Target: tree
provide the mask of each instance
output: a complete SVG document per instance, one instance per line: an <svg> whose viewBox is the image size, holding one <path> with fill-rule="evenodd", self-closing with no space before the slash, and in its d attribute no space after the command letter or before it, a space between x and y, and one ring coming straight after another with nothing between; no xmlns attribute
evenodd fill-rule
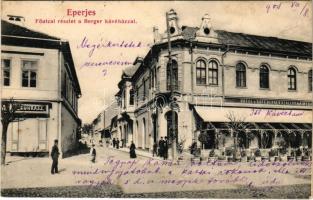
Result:
<svg viewBox="0 0 313 200"><path fill-rule="evenodd" d="M225 123L225 124L229 130L230 129L233 133L234 143L234 159L236 159L236 155L238 146L238 136L240 132L244 132L250 127L249 123L245 122L245 118L242 117L237 115L236 116L234 112L228 112L226 116L226 118L230 121Z"/></svg>
<svg viewBox="0 0 313 200"><path fill-rule="evenodd" d="M1 112L2 133L1 152L1 165L4 165L5 163L6 152L7 134L8 127L10 123L14 121L17 117L16 113L20 107L22 105L18 102L16 102L12 97L11 99L6 101L2 101Z"/></svg>
<svg viewBox="0 0 313 200"><path fill-rule="evenodd" d="M84 134L88 134L89 135L93 128L93 125L91 124L83 124L82 131Z"/></svg>

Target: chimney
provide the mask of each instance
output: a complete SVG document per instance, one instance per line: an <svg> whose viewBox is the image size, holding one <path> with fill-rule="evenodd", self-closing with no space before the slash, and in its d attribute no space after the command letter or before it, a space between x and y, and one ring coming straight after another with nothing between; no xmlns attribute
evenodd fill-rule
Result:
<svg viewBox="0 0 313 200"><path fill-rule="evenodd" d="M11 15L7 15L8 21L17 25L24 26L25 24L25 18L22 16Z"/></svg>

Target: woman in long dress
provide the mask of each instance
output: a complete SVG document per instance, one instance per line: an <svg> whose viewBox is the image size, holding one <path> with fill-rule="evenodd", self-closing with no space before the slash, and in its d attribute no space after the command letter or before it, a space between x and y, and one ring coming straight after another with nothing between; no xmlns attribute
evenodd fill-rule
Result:
<svg viewBox="0 0 313 200"><path fill-rule="evenodd" d="M136 158L137 157L136 154L135 150L136 148L135 144L134 144L132 140L130 147L130 158Z"/></svg>

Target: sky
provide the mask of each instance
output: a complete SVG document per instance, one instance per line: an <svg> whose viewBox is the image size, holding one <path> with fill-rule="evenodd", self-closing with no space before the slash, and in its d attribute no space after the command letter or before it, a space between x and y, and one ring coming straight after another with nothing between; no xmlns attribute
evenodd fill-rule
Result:
<svg viewBox="0 0 313 200"><path fill-rule="evenodd" d="M122 72L128 65L119 65L92 67L83 67L85 62L113 61L115 60L133 62L137 56L145 56L153 42L153 27L157 26L160 32L164 32L166 27L165 12L173 9L177 12L179 26L200 26L201 18L207 13L210 17L214 29L290 39L311 42L312 38L312 3L307 1L287 2L281 1L277 2L273 1L207 1L187 2L189 1L157 2L149 1L129 2L125 1L119 2L77 2L50 2L46 1L2 2L2 19L7 19L7 15L16 15L25 17L24 27L64 39L69 41L71 48L75 66L82 92L82 96L79 100L78 114L84 123L89 123L107 106L114 100L114 96L118 90L117 84L120 80ZM101 48L94 50L90 57L90 49L80 47L85 37L91 45L103 42L126 43L131 41L136 44L140 42L140 48ZM107 24L103 23L97 24L84 23L84 19L92 20L117 19L136 20L134 24ZM75 11L95 11L95 16L68 16L68 9ZM49 20L56 19L55 23L36 23L36 19ZM77 23L56 23L59 19L68 20L76 20ZM82 19L82 23L77 22Z"/></svg>

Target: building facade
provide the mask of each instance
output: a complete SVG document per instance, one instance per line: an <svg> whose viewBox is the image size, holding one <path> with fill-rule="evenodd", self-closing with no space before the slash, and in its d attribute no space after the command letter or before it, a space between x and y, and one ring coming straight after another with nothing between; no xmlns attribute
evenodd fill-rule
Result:
<svg viewBox="0 0 313 200"><path fill-rule="evenodd" d="M58 139L61 153L65 155L75 149L77 145L77 139L76 139L81 122L77 114L78 110L78 99L81 95L80 87L76 73L69 42L35 31L29 29L15 22L2 20L1 22L2 32L1 60L2 60L1 100L5 101L12 99L21 105L17 113L17 119L9 125L7 135L7 152L12 153L39 153L46 154L51 150L55 139Z"/></svg>
<svg viewBox="0 0 313 200"><path fill-rule="evenodd" d="M210 149L213 154L224 155L227 149L239 149L243 152L261 150L261 155L266 154L273 148L287 149L290 156L295 148L311 152L312 124L312 43L231 32L220 30L215 30L208 15L204 15L198 27L179 26L177 14L172 9L169 13L169 30L171 45L172 65L168 64L169 58L167 32L160 34L158 28L154 28L154 45L143 59L137 59L131 68L136 70L133 74L127 76L123 75L119 85L120 90L117 95L121 101L120 105L122 109L117 126L121 137L127 141L131 138L139 148L151 150L153 143L166 136L172 138L171 134L176 136L176 142L186 151L195 140L205 149ZM174 90L174 97L170 92L172 86ZM131 102L131 95L135 96ZM173 116L172 108L176 112Z"/></svg>

